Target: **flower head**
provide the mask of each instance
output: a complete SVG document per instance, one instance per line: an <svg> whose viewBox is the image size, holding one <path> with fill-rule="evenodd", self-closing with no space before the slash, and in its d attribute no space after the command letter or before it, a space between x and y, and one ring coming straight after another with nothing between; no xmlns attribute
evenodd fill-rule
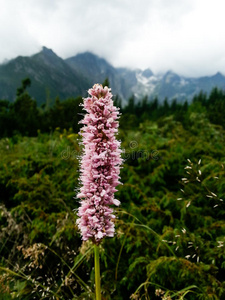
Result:
<svg viewBox="0 0 225 300"><path fill-rule="evenodd" d="M77 197L81 199L81 206L79 206L77 223L80 230L83 240L92 239L97 245L105 236L114 237L114 221L115 217L111 205L119 205L120 201L114 198L114 193L117 191L116 186L120 184L119 179L120 166L122 162L121 155L120 143L115 136L118 131L118 125L119 111L113 104L111 90L107 87L103 87L99 84L95 84L88 92L91 97L84 98L84 109L87 113L81 123L84 125L80 132L84 147L84 152L81 161L81 177L80 175L81 186L80 191Z"/></svg>

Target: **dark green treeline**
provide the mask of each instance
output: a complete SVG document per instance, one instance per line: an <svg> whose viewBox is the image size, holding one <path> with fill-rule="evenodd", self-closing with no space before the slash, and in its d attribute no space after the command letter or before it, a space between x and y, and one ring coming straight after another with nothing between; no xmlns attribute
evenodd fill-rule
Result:
<svg viewBox="0 0 225 300"><path fill-rule="evenodd" d="M53 104L47 103L38 108L36 101L31 97L27 91L27 87L31 85L31 79L27 78L22 81L22 85L17 90L15 103L11 103L7 100L0 100L0 137L9 137L18 134L29 136L36 136L39 131L44 132L50 132L56 128L67 129L72 128L74 132L79 132L79 122L83 114L81 105L82 101L82 97L70 98L62 101L58 98L55 99ZM146 120L150 120L155 121L170 115L174 115L175 120L181 122L184 127L188 129L190 125L189 117L192 112L204 113L210 122L223 126L225 129L225 121L224 117L225 111L225 91L214 88L209 95L202 92L195 96L191 102L178 103L176 99L169 102L166 98L162 104L157 98L149 101L146 95L141 101L137 101L134 96L129 98L126 106L121 107L121 99L117 96L114 97L115 105L120 107L122 115L120 122L120 127L126 129L138 128L139 124Z"/></svg>

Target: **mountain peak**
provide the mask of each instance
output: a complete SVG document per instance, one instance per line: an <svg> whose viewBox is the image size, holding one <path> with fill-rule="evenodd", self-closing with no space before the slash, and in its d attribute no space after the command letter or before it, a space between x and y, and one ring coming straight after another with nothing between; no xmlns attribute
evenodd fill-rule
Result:
<svg viewBox="0 0 225 300"><path fill-rule="evenodd" d="M52 51L53 50L48 48L44 46L43 46L41 51L31 57L37 62L42 62L44 65L51 66L54 68L61 67L62 69L62 66L64 63L63 59L59 57L56 53Z"/></svg>
<svg viewBox="0 0 225 300"><path fill-rule="evenodd" d="M142 75L147 78L148 78L152 76L153 76L153 72L148 68L146 69L142 72Z"/></svg>
<svg viewBox="0 0 225 300"><path fill-rule="evenodd" d="M180 76L171 70L168 71L164 74L163 79L168 82L170 82L172 80L180 80Z"/></svg>
<svg viewBox="0 0 225 300"><path fill-rule="evenodd" d="M53 50L44 46L43 45L42 50L41 52L46 55L56 55L53 51Z"/></svg>
<svg viewBox="0 0 225 300"><path fill-rule="evenodd" d="M110 65L104 58L100 57L97 55L89 51L85 51L87 52L79 53L75 56L71 57L65 60L70 64L72 61L72 64L78 63L79 64L88 64L92 65L93 64ZM76 67L78 67L77 65Z"/></svg>
<svg viewBox="0 0 225 300"><path fill-rule="evenodd" d="M224 77L221 72L218 72L212 77L217 78L223 78Z"/></svg>
<svg viewBox="0 0 225 300"><path fill-rule="evenodd" d="M41 59L39 58L46 60L46 59L49 60L60 59L61 61L61 58L54 52L53 51L53 50L44 46L43 46L41 51L37 53L30 57L38 59Z"/></svg>
<svg viewBox="0 0 225 300"><path fill-rule="evenodd" d="M86 52L78 53L77 56L92 57L99 58L99 56L89 51L84 51Z"/></svg>

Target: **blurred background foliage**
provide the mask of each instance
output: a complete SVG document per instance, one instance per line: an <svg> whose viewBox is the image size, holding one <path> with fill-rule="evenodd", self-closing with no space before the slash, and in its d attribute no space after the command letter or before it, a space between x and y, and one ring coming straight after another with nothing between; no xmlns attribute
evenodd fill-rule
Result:
<svg viewBox="0 0 225 300"><path fill-rule="evenodd" d="M225 129L225 93L215 88L209 96L202 93L196 95L191 103L164 102L159 104L157 98L150 102L146 97L137 103L134 97L130 98L126 107L121 107L120 128L118 138L122 143L124 163L121 172L121 180L124 184L119 186L116 196L121 202L120 208L116 209L116 237L104 239L101 248L101 267L102 299L187 299L214 300L225 299L225 253L224 249L225 235L224 207L225 181L224 167L225 163L224 145ZM0 256L0 299L93 299L94 287L93 252L91 242L82 243L76 224L76 211L79 205L76 195L79 185L79 163L81 152L78 122L82 117L81 97L64 100L56 99L54 104L37 107L35 100L30 97L26 90L30 83L26 78L18 89L16 102L10 103L6 100L0 100ZM114 101L118 107L121 103L119 98L115 96Z"/></svg>

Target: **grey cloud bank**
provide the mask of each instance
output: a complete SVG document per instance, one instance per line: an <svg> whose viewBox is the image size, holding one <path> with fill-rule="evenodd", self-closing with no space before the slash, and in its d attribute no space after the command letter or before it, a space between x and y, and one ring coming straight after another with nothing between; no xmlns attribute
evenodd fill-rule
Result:
<svg viewBox="0 0 225 300"><path fill-rule="evenodd" d="M1 9L0 14L0 38L1 42L0 53L0 61L13 58L19 55L30 55L40 51L43 45L53 49L59 56L66 58L85 51L90 51L106 59L116 67L140 68L144 69L149 67L156 73L170 69L180 74L193 77L213 74L219 71L225 74L225 39L224 34L225 20L223 16L225 2L221 0L185 0L181 1L175 0L170 1L162 0L135 0L125 1L86 0L80 1L76 0L50 1L0 0Z"/></svg>

